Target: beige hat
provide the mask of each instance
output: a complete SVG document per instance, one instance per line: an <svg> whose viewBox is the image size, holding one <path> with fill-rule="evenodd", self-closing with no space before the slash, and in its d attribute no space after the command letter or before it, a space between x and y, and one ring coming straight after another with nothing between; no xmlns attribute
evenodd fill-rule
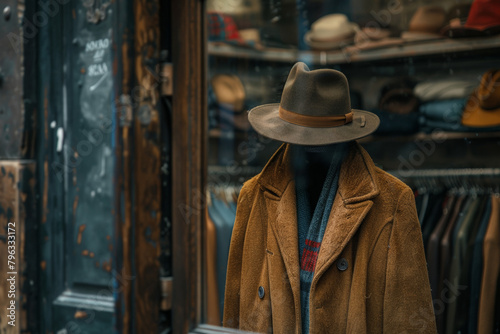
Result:
<svg viewBox="0 0 500 334"><path fill-rule="evenodd" d="M353 43L355 34L359 28L357 24L350 22L344 14L331 14L320 18L312 24L311 29L305 36L305 42L311 47L319 49L332 49L340 47L344 45Z"/></svg>
<svg viewBox="0 0 500 334"><path fill-rule="evenodd" d="M284 87L280 103L262 105L249 110L249 121L257 132L266 137L284 142L301 145L324 145L351 141L369 135L376 130L380 122L376 115L366 111L351 109L349 89L347 79L341 72L331 69L321 69L310 71L306 64L298 61L291 70Z"/></svg>
<svg viewBox="0 0 500 334"><path fill-rule="evenodd" d="M447 14L442 7L435 5L428 5L418 8L418 9L413 16L409 24L408 31L403 32L401 36L404 40L411 41L420 40L437 39L445 37L439 33L445 24Z"/></svg>
<svg viewBox="0 0 500 334"><path fill-rule="evenodd" d="M228 105L235 111L242 111L245 101L245 92L244 87L240 79L236 75L224 74L218 74L213 76L211 82L214 93L218 103Z"/></svg>

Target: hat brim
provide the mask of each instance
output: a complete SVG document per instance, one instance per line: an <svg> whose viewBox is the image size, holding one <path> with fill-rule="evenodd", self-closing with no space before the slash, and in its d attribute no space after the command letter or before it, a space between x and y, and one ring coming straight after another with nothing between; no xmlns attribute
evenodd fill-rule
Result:
<svg viewBox="0 0 500 334"><path fill-rule="evenodd" d="M424 41L437 40L445 38L445 36L443 36L437 33L417 32L411 31L405 31L401 33L401 38L406 42L415 42Z"/></svg>
<svg viewBox="0 0 500 334"><path fill-rule="evenodd" d="M248 117L251 124L258 133L266 137L283 142L300 145L325 145L352 141L372 134L378 127L380 123L379 117L371 112L353 109L353 121L345 125L335 127L323 128L319 128L307 127L293 124L283 120L279 117L279 103L267 104L256 107L250 110Z"/></svg>
<svg viewBox="0 0 500 334"><path fill-rule="evenodd" d="M486 110L482 108L479 104L479 99L475 91L468 100L463 112L462 117L462 125L472 127L491 127L500 126L500 108L490 110Z"/></svg>
<svg viewBox="0 0 500 334"><path fill-rule="evenodd" d="M358 27L354 22L349 25L349 30L341 33L333 33L329 38L325 39L316 39L314 31L308 31L304 36L304 40L307 45L314 49L321 50L326 50L339 49L345 46L354 44L354 40L356 32Z"/></svg>

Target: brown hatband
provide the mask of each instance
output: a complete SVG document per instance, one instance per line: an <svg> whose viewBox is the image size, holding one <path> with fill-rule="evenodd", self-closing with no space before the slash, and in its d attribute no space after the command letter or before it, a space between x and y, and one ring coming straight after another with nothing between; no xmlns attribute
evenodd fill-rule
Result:
<svg viewBox="0 0 500 334"><path fill-rule="evenodd" d="M283 109L280 105L279 110L279 117L283 120L288 122L294 124L307 127L324 128L329 127L336 127L344 125L352 122L353 118L353 112L348 113L344 115L336 116L313 116L303 115Z"/></svg>

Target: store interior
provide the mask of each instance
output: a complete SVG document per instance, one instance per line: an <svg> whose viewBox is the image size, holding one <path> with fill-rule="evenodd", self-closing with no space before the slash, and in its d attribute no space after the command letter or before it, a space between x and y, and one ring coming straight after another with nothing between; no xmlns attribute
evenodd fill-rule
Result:
<svg viewBox="0 0 500 334"><path fill-rule="evenodd" d="M329 0L232 0L208 0L206 5L208 93L207 218L207 323L220 326L222 321L226 267L232 228L236 214L239 190L245 181L258 174L281 143L259 135L248 122L248 110L265 103L278 103L290 68L299 60L312 69L329 68L342 71L349 80L351 108L371 111L379 116L381 124L374 134L359 140L377 166L402 180L413 189L424 242L438 333L492 333L500 328L500 294L498 260L492 240L492 226L500 224L498 213L500 185L500 13L487 13L485 4L480 11L475 7L482 1L366 0L339 1ZM448 288L458 292L456 298L443 297Z"/></svg>

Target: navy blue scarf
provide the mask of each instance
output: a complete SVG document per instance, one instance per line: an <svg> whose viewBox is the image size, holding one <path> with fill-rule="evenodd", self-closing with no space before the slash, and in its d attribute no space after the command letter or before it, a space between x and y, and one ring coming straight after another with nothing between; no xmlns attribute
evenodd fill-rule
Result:
<svg viewBox="0 0 500 334"><path fill-rule="evenodd" d="M296 186L297 210L299 248L300 258L300 285L301 307L302 333L309 333L309 302L310 288L314 274L315 268L323 237L328 221L337 190L341 164L347 152L347 144L339 144L320 147L308 147L295 149L294 163L296 172ZM331 156L331 160L316 207L312 211L310 202L311 194L308 193L307 180L297 174L297 171L304 167L304 165L296 165L304 161L304 151L315 152L322 154L327 154Z"/></svg>

